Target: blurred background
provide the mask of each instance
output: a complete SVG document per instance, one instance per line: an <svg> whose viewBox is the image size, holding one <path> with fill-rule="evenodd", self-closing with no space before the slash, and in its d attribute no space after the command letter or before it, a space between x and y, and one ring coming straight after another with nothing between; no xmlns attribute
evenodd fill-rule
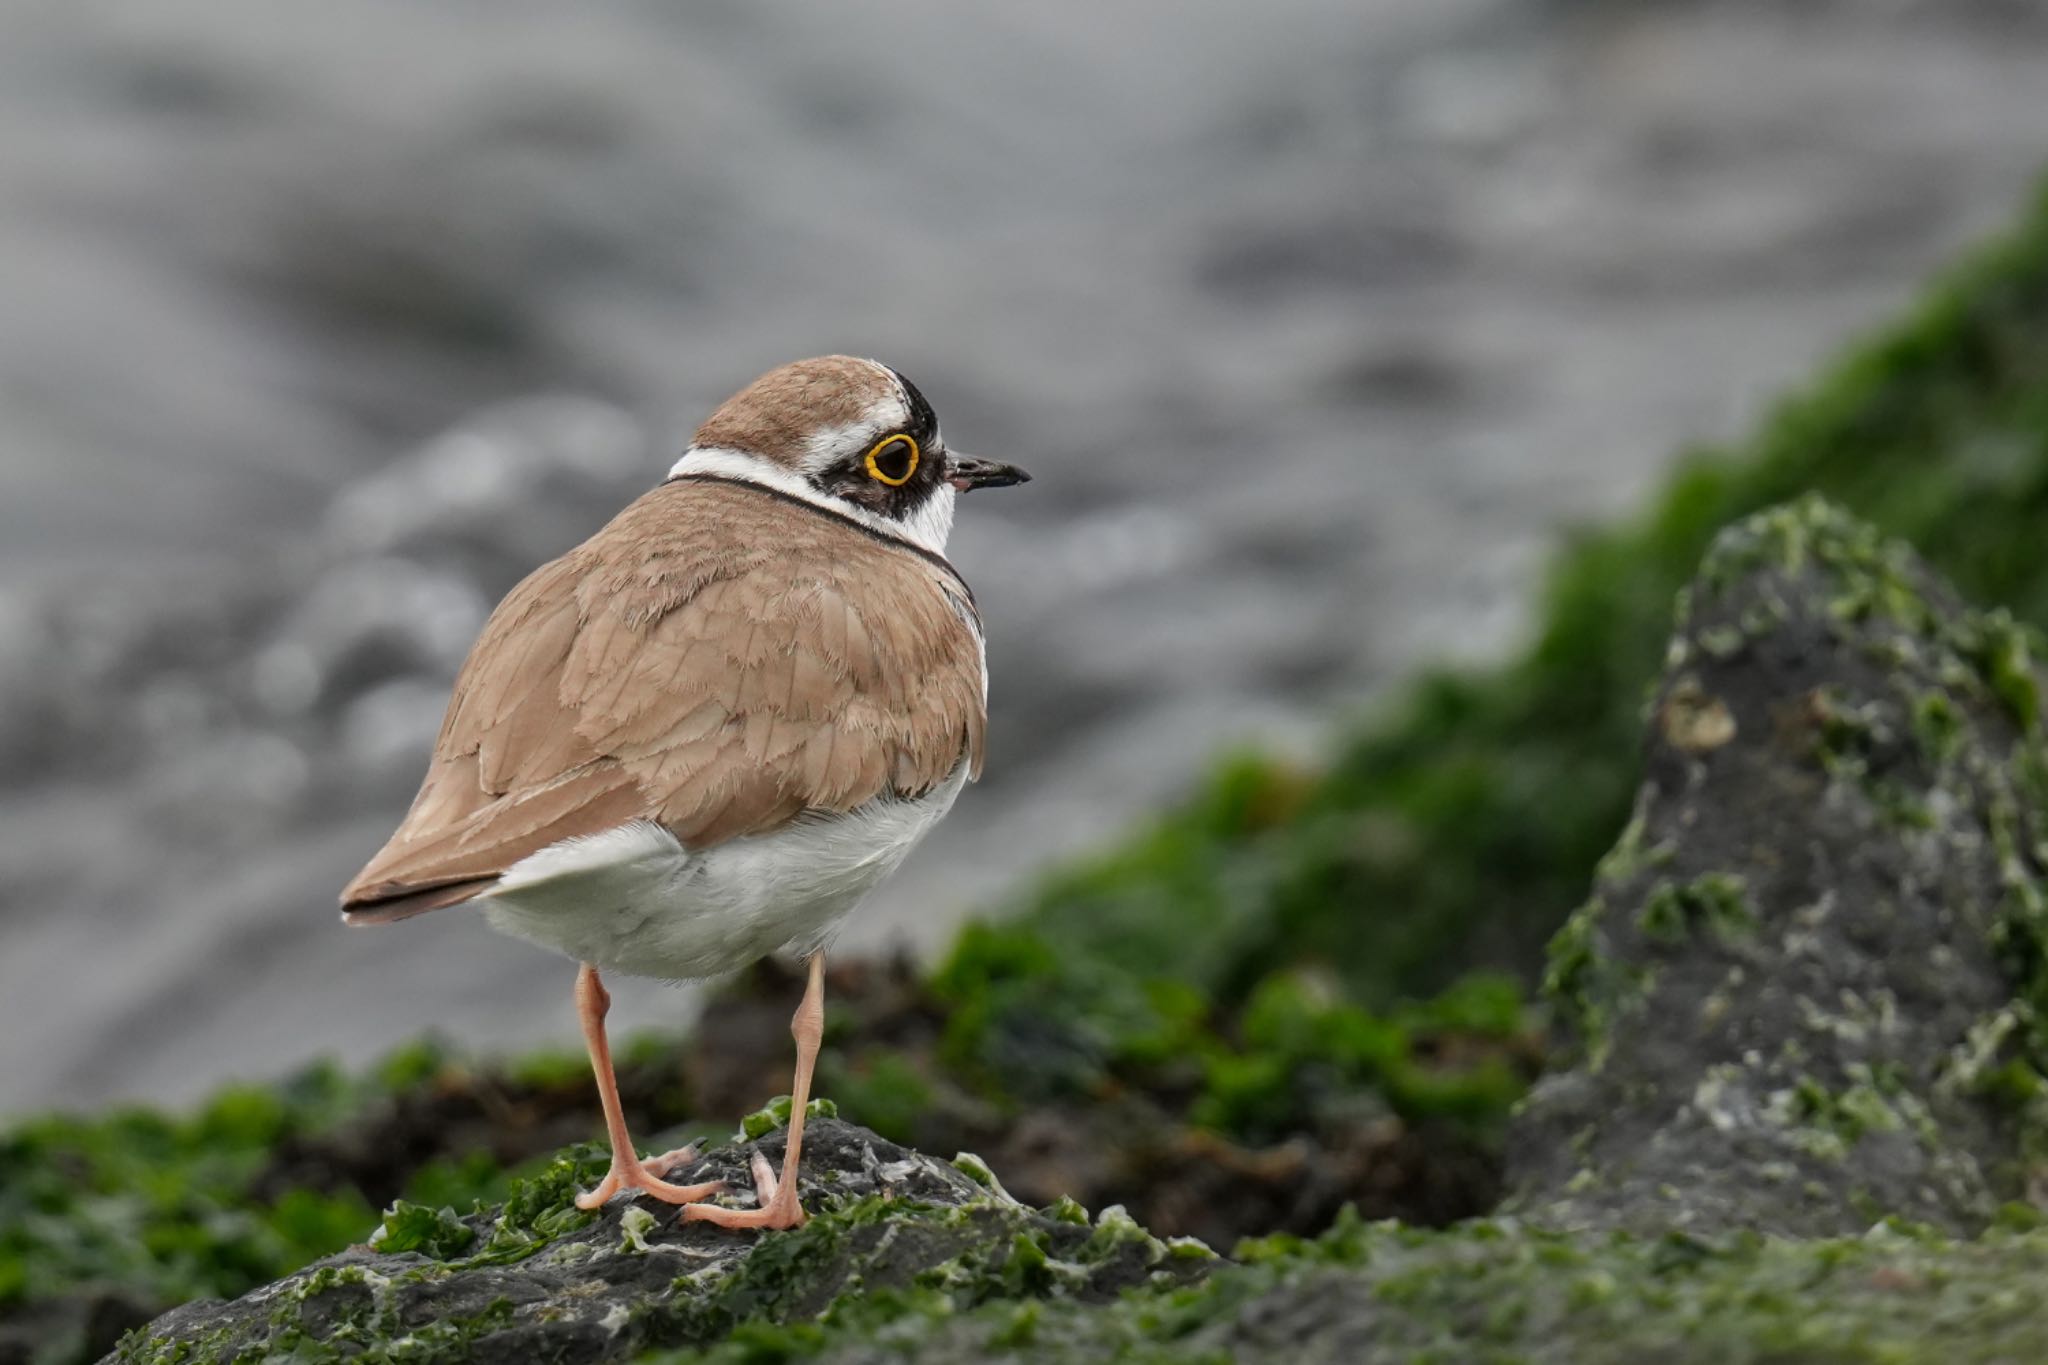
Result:
<svg viewBox="0 0 2048 1365"><path fill-rule="evenodd" d="M455 668L499 593L659 478L708 406L773 363L838 349L882 357L918 380L960 446L1026 464L1037 483L968 502L953 545L990 626L994 727L988 777L854 928L859 947L930 946L1027 875L1159 806L1234 742L1310 751L1331 720L1423 661L1492 657L1516 641L1544 555L1567 527L1629 508L1687 444L1732 434L1840 341L1899 305L1931 267L2011 215L2039 170L2048 22L2019 0L1667 0L1293 0L969 7L900 0L868 5L466 3L14 0L0 48L0 1112L194 1094L329 1053L360 1061L429 1029L488 1050L573 1038L568 966L451 913L383 931L344 932L334 897L411 799ZM625 1030L682 1022L692 997L650 984L619 992Z"/></svg>

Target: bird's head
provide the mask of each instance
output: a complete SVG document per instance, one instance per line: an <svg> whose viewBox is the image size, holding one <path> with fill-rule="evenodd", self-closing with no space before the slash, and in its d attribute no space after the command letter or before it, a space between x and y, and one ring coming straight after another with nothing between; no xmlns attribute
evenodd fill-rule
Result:
<svg viewBox="0 0 2048 1365"><path fill-rule="evenodd" d="M1016 466L950 452L930 404L908 379L880 362L845 356L829 356L787 364L763 375L719 406L696 432L673 475L697 474L745 479L834 508L942 554L951 526L955 496L970 489L1021 484L1030 477Z"/></svg>

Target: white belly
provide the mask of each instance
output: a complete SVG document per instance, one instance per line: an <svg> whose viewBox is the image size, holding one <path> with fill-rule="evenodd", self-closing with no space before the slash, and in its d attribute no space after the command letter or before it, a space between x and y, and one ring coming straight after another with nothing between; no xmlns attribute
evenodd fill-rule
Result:
<svg viewBox="0 0 2048 1365"><path fill-rule="evenodd" d="M606 970L676 980L711 977L739 969L779 949L807 952L825 946L845 917L895 868L951 807L966 779L965 763L943 785L916 800L880 799L841 817L805 818L770 835L738 839L693 854L657 823L633 822L595 836L562 841L514 864L491 892L475 901L493 928Z"/></svg>

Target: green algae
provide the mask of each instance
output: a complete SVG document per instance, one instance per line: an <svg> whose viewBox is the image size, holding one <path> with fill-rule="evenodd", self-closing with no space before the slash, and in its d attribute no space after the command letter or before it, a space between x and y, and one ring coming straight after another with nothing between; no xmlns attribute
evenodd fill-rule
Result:
<svg viewBox="0 0 2048 1365"><path fill-rule="evenodd" d="M945 1208L871 1196L830 1207L799 1230L758 1243L732 1272L707 1283L686 1275L676 1282L677 1299L651 1312L648 1327L655 1338L715 1343L707 1348L655 1351L641 1357L650 1360L784 1360L804 1357L837 1339L907 1340L918 1322L949 1320L988 1307L996 1319L991 1335L1020 1350L1031 1346L1038 1313L1055 1301L1102 1303L1130 1285L1169 1290L1207 1272L1218 1258L1192 1239L1161 1240L1144 1230L1119 1207L1107 1208L1093 1219L1066 1208L1035 1218L1005 1199ZM917 1241L920 1265L905 1278L886 1269L907 1241ZM819 1301L820 1286L837 1284L840 1288Z"/></svg>
<svg viewBox="0 0 2048 1365"><path fill-rule="evenodd" d="M458 1365L472 1358L477 1341L512 1325L514 1308L509 1299L497 1298L476 1312L409 1321L398 1314L390 1292L394 1279L359 1265L322 1267L289 1286L269 1314L268 1329L258 1340L235 1342L224 1328L198 1340L169 1341L140 1332L125 1338L111 1358L119 1365L269 1365L287 1360L295 1365L342 1365L342 1361L372 1365Z"/></svg>
<svg viewBox="0 0 2048 1365"><path fill-rule="evenodd" d="M1279 1357L1395 1362L1421 1359L1622 1362L1656 1357L1687 1361L1987 1362L2039 1358L2048 1350L2048 1325L2036 1310L2039 1285L2048 1274L2048 1235L2024 1212L1976 1241L1952 1241L1893 1220L1865 1236L1809 1241L1760 1237L1568 1235L1496 1219L1430 1232L1346 1218L1318 1239L1268 1238L1239 1245L1237 1262L1193 1286L1138 1286L1109 1303L894 1300L880 1323L863 1313L790 1328L765 1328L707 1349L645 1356L663 1362L866 1358L880 1344L891 1359L1187 1360Z"/></svg>
<svg viewBox="0 0 2048 1365"><path fill-rule="evenodd" d="M994 1172L984 1160L974 1153L960 1152L953 1158L952 1165L981 1187L993 1193L998 1193L1008 1198Z"/></svg>
<svg viewBox="0 0 2048 1365"><path fill-rule="evenodd" d="M671 1299L647 1307L640 1324L649 1341L715 1343L732 1358L755 1360L799 1357L836 1333L894 1335L895 1325L924 1317L949 1317L988 1304L1004 1304L1005 1326L1014 1341L1027 1341L1031 1301L1073 1298L1099 1303L1130 1284L1180 1284L1206 1271L1216 1258L1200 1244L1155 1238L1114 1207L1093 1219L1063 1209L1036 1216L1000 1196L951 1208L870 1195L856 1200L830 1200L810 1222L792 1232L758 1241L735 1266L714 1276L690 1273L675 1280Z"/></svg>
<svg viewBox="0 0 2048 1365"><path fill-rule="evenodd" d="M1560 1036L1553 1039L1561 1055L1581 1058L1597 1072L1609 1056L1614 1029L1629 1012L1640 1006L1657 980L1654 968L1621 960L1608 945L1606 923L1609 916L1608 902L1597 894L1575 910L1549 944L1542 991Z"/></svg>
<svg viewBox="0 0 2048 1365"><path fill-rule="evenodd" d="M576 1207L575 1196L598 1183L609 1166L609 1153L601 1144L585 1143L565 1150L535 1173L512 1181L511 1191L476 1251L464 1263L507 1263L531 1256L561 1237L589 1225L598 1215Z"/></svg>
<svg viewBox="0 0 2048 1365"><path fill-rule="evenodd" d="M435 1207L398 1200L386 1211L379 1226L369 1239L369 1245L385 1253L413 1251L438 1260L451 1260L466 1250L476 1239L476 1231L464 1223L450 1206Z"/></svg>
<svg viewBox="0 0 2048 1365"><path fill-rule="evenodd" d="M908 1058L894 1051L856 1049L852 1055L835 1050L829 1042L818 1063L818 1084L864 1125L891 1141L910 1144L916 1140L918 1122L938 1102L935 1084Z"/></svg>
<svg viewBox="0 0 2048 1365"><path fill-rule="evenodd" d="M1663 880L1651 891L1638 915L1637 926L1647 938L1668 944L1678 942L1697 929L1706 928L1725 942L1743 939L1756 932L1757 916L1748 899L1745 879L1729 873L1709 873L1683 884Z"/></svg>
<svg viewBox="0 0 2048 1365"><path fill-rule="evenodd" d="M1940 767L1952 761L1960 750L1963 724L1961 712L1950 697L1940 691L1930 691L1920 696L1914 703L1913 714L1914 734L1923 754L1932 765Z"/></svg>
<svg viewBox="0 0 2048 1365"><path fill-rule="evenodd" d="M1814 1078L1804 1078L1780 1100L1780 1119L1789 1126L1803 1124L1820 1137L1814 1153L1836 1158L1847 1156L1867 1133L1911 1132L1930 1147L1939 1136L1925 1104L1895 1074L1863 1064L1851 1064L1847 1084L1832 1090Z"/></svg>
<svg viewBox="0 0 2048 1365"><path fill-rule="evenodd" d="M666 1282L637 1271L618 1283L642 1286L581 1320L619 1338L621 1346L725 1343L753 1358L786 1358L833 1331L891 1331L891 1324L920 1315L961 1313L989 1303L1073 1298L1102 1303L1132 1285L1168 1286L1192 1282L1216 1265L1214 1253L1190 1239L1158 1239L1115 1206L1093 1216L1067 1204L1037 1214L1006 1198L991 1176L987 1193L955 1206L902 1196L822 1194L808 1223L788 1232L705 1248L679 1246L644 1207L622 1209L616 1238L564 1238L578 1227L560 1224L535 1272L567 1294L604 1293L623 1263L642 1263L657 1252L684 1253L659 1264L683 1269ZM517 1359L562 1339L534 1335L557 1309L533 1299L530 1279L501 1278L480 1284L464 1278L494 1264L488 1246L476 1256L445 1263L407 1256L326 1264L276 1287L237 1328L199 1332L182 1342L137 1332L123 1342L117 1359L135 1365L176 1360L201 1365L283 1360L459 1361L500 1333ZM522 1184L508 1208L478 1219L497 1229L547 1230L585 1164L577 1156ZM388 1242L442 1220L401 1208L389 1220ZM1013 1339L1027 1335L1012 1312Z"/></svg>
<svg viewBox="0 0 2048 1365"><path fill-rule="evenodd" d="M785 1094L773 1098L762 1107L742 1117L734 1140L751 1141L788 1126L793 1106L793 1096ZM806 1116L810 1118L838 1117L838 1108L835 1102L826 1098L813 1098L806 1104Z"/></svg>
<svg viewBox="0 0 2048 1365"><path fill-rule="evenodd" d="M1421 1060L1439 1040L1453 1036L1502 1040L1528 1033L1530 1027L1517 987L1495 977L1472 978L1433 1000L1390 1014L1377 1014L1333 996L1313 980L1275 977L1260 984L1238 1020L1236 1045L1218 1044L1204 1051L1203 1090L1189 1111L1194 1122L1254 1141L1275 1141L1290 1132L1317 1129L1352 1096L1375 1096L1404 1118L1444 1118L1487 1132L1499 1126L1527 1081L1494 1052L1467 1066Z"/></svg>
<svg viewBox="0 0 2048 1365"><path fill-rule="evenodd" d="M620 1217L620 1228L622 1240L622 1249L639 1254L647 1254L653 1249L647 1241L647 1234L656 1227L656 1219L643 1207L636 1204L623 1211Z"/></svg>
<svg viewBox="0 0 2048 1365"><path fill-rule="evenodd" d="M94 1119L55 1116L23 1122L0 1134L0 1314L87 1284L120 1284L144 1301L167 1304L202 1295L239 1293L364 1234L376 1217L360 1196L289 1189L267 1197L254 1186L275 1145L293 1133L319 1125L358 1101L357 1086L322 1066L270 1091L243 1087L224 1092L189 1118L175 1118L132 1108Z"/></svg>

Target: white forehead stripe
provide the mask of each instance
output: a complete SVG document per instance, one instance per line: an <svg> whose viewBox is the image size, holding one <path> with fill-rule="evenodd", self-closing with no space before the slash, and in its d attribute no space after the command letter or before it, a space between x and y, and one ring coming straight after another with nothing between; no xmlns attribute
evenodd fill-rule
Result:
<svg viewBox="0 0 2048 1365"><path fill-rule="evenodd" d="M809 474L820 474L850 451L864 451L869 444L906 427L910 417L909 403L900 386L892 382L892 392L869 403L858 419L852 423L822 427L813 431L806 442L801 464Z"/></svg>
<svg viewBox="0 0 2048 1365"><path fill-rule="evenodd" d="M956 493L950 484L942 483L907 519L899 521L879 515L863 507L831 497L788 468L731 447L692 447L672 466L669 477L693 474L711 475L763 486L821 509L851 519L876 532L943 556L952 526Z"/></svg>

